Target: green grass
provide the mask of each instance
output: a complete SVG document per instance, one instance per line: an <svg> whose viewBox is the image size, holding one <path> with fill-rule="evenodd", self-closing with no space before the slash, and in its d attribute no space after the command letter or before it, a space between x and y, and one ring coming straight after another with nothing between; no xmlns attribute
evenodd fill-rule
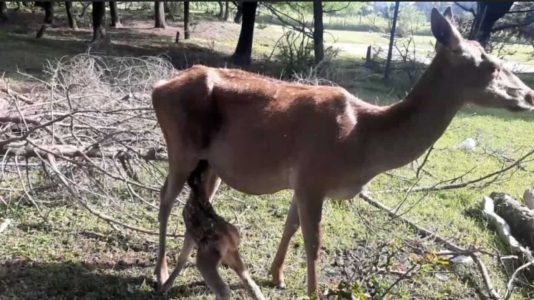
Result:
<svg viewBox="0 0 534 300"><path fill-rule="evenodd" d="M0 204L0 218L11 218L14 222L0 237L0 299L154 299L159 297L153 290L157 237L131 232L118 232L80 207L67 196L40 194L38 200L53 200L51 204L43 206L42 214L21 198L21 192L14 192L6 196L11 205ZM443 250L442 245L421 238L404 224L371 207L358 199L350 201L326 201L323 216L323 245L321 257L321 288L334 291L343 283L360 286L360 290L382 291L399 277L370 269L375 259L383 262L388 255L392 255L390 267L404 272L414 263L424 264L422 268L393 287L391 299L455 299L478 298L473 285L463 277L468 271L453 272L453 268L438 261L427 260L407 244L428 250ZM500 169L503 163L498 156L490 156L487 152L497 153L501 156L516 159L531 149L534 136L534 116L525 113L515 114L506 111L468 107L460 112L444 135L438 140L418 184L427 185L471 171L463 180L469 180ZM305 258L302 236L297 233L290 247L286 268L287 290L279 291L269 284L270 276L268 271L278 244L291 198L289 190L271 195L257 196L244 195L223 185L216 199L216 210L239 228L242 235L242 254L252 273L269 299L296 299L305 296ZM530 161L488 186L433 192L420 200L423 195L419 193L409 194L401 210L407 217L465 247L472 245L508 253L494 232L476 212L481 199L493 191L507 192L517 198L534 183L534 162ZM72 38L51 31L45 40L36 41L29 35L11 32L5 27L0 29L0 39L9 41L0 45L0 52L7 55L0 62L0 67L9 79L17 79L15 67L38 76L44 60L84 51L84 44L80 42L89 34L73 36L75 41L59 48L59 40ZM363 99L384 105L399 99L398 82L386 86L381 80L381 74L372 74L352 64L360 63L342 56L338 61L333 79ZM200 50L209 55L232 53L235 41L225 36L215 42L213 52L194 46L212 41L199 34L181 48L168 46L161 37L147 35L129 48L117 46L115 54L124 55L156 54L164 52L192 55ZM395 206L406 195L401 191L416 182L415 175L418 164L414 163L377 177L368 187L369 193L389 206ZM169 299L201 299L212 297L192 263L177 280L169 295ZM331 30L337 42L363 45L387 43L387 37L374 33L339 31ZM265 29L255 31L260 44L255 47L256 57L269 53L273 43L282 32L280 26L268 25ZM125 210L137 215L140 223L135 225L157 230L157 211L131 204ZM496 287L502 292L507 279L501 265L484 256ZM235 298L247 298L234 273L222 268L224 277L230 282ZM171 232L182 233L184 228L181 218L181 208L178 204L171 219ZM466 152L456 147L467 138L476 138L478 145L474 152ZM168 246L171 266L181 245L181 239L170 239ZM517 289L512 299L533 298L532 289ZM432 42L431 37L415 37L418 45ZM534 77L526 76L524 80L532 86ZM271 66L267 71L275 75L275 67ZM335 40L327 34L327 44Z"/></svg>

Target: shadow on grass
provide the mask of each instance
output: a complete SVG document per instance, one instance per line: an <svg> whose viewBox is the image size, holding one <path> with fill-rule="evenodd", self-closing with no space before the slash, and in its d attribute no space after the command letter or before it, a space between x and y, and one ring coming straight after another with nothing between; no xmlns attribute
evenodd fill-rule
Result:
<svg viewBox="0 0 534 300"><path fill-rule="evenodd" d="M78 298L91 299L160 299L161 297L152 289L151 284L144 276L136 276L105 274L101 269L97 269L85 264L69 262L46 263L27 261L15 261L0 264L0 298L5 299L74 299Z"/></svg>
<svg viewBox="0 0 534 300"><path fill-rule="evenodd" d="M152 276L148 277L135 272L134 268L140 267L136 264L130 264L117 269L116 267L70 262L47 263L23 260L0 263L0 299L143 299L166 299L170 298L179 299L186 297L207 295L213 297L209 289L202 280L173 286L165 297L155 290L156 284ZM241 283L230 285L230 290L244 294L244 289ZM262 286L267 286L266 281L259 280L258 283Z"/></svg>

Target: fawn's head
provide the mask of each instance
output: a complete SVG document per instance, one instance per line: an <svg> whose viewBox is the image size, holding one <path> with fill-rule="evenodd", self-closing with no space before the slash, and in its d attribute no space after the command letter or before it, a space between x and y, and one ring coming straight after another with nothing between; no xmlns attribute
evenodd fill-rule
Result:
<svg viewBox="0 0 534 300"><path fill-rule="evenodd" d="M476 41L467 40L462 37L454 25L451 9L447 8L443 16L434 8L431 14L431 30L437 40L436 49L437 53L435 58L440 60L440 70L444 79L450 84L450 92L458 92L462 102L470 102L483 106L507 108L514 111L527 110L534 111L534 91L524 84L520 79L504 66L501 60L485 52L484 48Z"/></svg>

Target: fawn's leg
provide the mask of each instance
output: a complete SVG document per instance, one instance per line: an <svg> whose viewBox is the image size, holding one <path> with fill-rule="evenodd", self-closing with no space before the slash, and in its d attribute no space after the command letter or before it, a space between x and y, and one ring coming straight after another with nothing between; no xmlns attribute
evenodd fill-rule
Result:
<svg viewBox="0 0 534 300"><path fill-rule="evenodd" d="M228 253L223 259L224 263L234 270L240 278L245 286L245 287L249 294L257 300L264 300L265 298L261 291L259 287L252 278L248 272L241 258L238 250L237 249Z"/></svg>
<svg viewBox="0 0 534 300"><path fill-rule="evenodd" d="M177 265L169 277L165 282L161 288L161 293L167 293L172 286L175 280L187 262L195 245L194 241L188 233L186 232L183 245L177 261Z"/></svg>
<svg viewBox="0 0 534 300"><path fill-rule="evenodd" d="M219 250L209 246L205 246L199 245L196 264L206 283L212 292L215 293L217 300L229 299L230 291L229 287L222 279L219 274L217 269L219 264L221 260L221 256Z"/></svg>
<svg viewBox="0 0 534 300"><path fill-rule="evenodd" d="M299 221L297 205L295 197L293 197L284 228L284 231L276 254L271 267L272 280L275 285L280 288L285 288L284 276L283 271L283 266L287 253L290 241L293 236L298 229L300 224Z"/></svg>

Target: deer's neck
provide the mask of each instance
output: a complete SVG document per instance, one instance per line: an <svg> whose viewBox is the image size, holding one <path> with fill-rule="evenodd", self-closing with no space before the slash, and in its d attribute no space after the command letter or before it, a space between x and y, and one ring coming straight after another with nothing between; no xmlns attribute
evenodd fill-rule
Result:
<svg viewBox="0 0 534 300"><path fill-rule="evenodd" d="M448 126L457 112L461 107L460 93L448 86L448 82L441 71L439 62L433 62L407 97L402 101L381 110L371 115L369 125L369 136L366 148L366 156L371 158L369 161L376 166L375 170L380 172L402 166L416 159L440 137Z"/></svg>

